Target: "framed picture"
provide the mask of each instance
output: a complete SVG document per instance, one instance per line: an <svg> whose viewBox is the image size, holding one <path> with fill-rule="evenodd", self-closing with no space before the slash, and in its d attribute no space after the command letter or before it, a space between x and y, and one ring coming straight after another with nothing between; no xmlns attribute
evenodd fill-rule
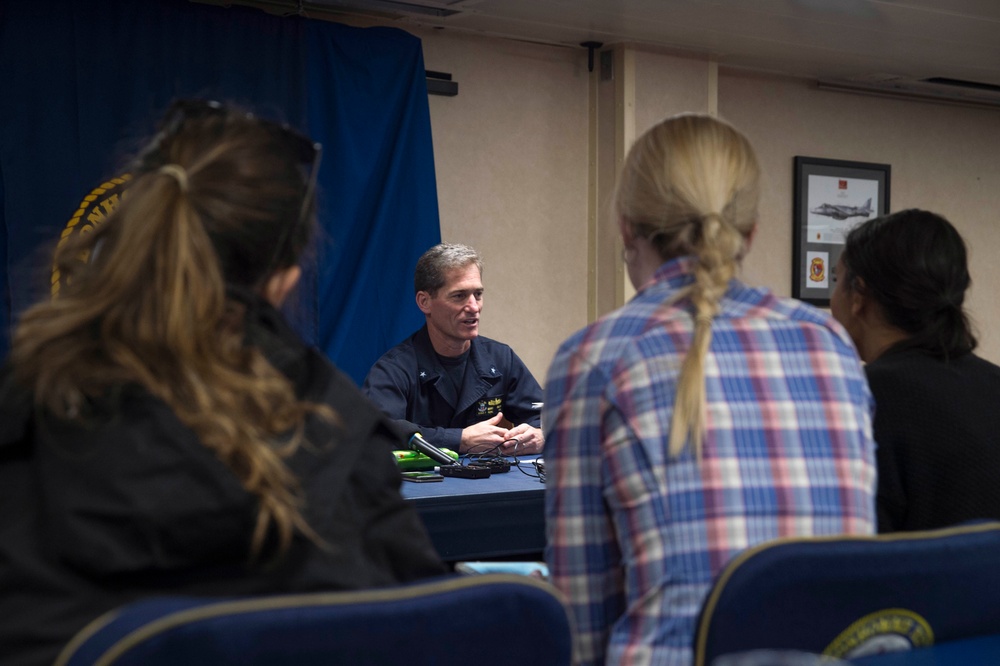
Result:
<svg viewBox="0 0 1000 666"><path fill-rule="evenodd" d="M842 251L847 233L858 223L889 213L890 175L891 165L796 156L794 164L793 297L818 306L829 307L831 294L834 287L834 269Z"/></svg>

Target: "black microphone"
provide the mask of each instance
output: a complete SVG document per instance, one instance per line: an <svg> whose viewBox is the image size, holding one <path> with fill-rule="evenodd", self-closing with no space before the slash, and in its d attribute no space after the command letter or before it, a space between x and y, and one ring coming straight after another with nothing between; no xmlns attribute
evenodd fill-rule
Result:
<svg viewBox="0 0 1000 666"><path fill-rule="evenodd" d="M419 432L413 433L408 442L408 448L423 454L435 461L444 465L451 465L456 462L453 458L438 448L426 441Z"/></svg>

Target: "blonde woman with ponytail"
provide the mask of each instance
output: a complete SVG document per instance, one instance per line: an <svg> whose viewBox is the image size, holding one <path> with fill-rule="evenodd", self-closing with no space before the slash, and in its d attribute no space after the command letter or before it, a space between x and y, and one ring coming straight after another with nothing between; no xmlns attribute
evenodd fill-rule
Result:
<svg viewBox="0 0 1000 666"><path fill-rule="evenodd" d="M416 512L399 495L400 478L390 451L400 443L398 432L343 374L291 330L278 309L294 288L313 225L316 175L321 147L290 129L211 102L179 101L166 113L160 131L134 163L128 187L116 211L91 233L72 236L60 243L53 261L61 283L58 295L27 310L20 318L0 384L0 640L6 657L18 663L50 663L75 632L101 614L131 600L158 594L235 595L381 586L445 572Z"/></svg>
<svg viewBox="0 0 1000 666"><path fill-rule="evenodd" d="M575 661L580 664L691 664L695 619L713 578L732 557L749 546L778 537L874 532L874 445L871 434L871 398L855 349L843 329L827 313L740 282L740 261L749 250L757 223L760 170L750 142L729 124L708 116L687 114L666 119L641 136L629 152L615 192L614 209L623 242L625 267L638 294L627 304L570 337L558 350L547 377L543 414L546 441L548 561L553 582L568 595L576 630Z"/></svg>

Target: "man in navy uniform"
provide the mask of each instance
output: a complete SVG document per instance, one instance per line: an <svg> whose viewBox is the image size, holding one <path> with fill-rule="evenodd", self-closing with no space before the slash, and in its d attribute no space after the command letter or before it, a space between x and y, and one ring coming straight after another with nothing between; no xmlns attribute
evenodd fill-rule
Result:
<svg viewBox="0 0 1000 666"><path fill-rule="evenodd" d="M488 453L496 451L509 455L541 452L544 442L540 426L541 387L515 352L507 345L479 335L479 320L483 305L482 259L473 248L455 244L438 244L423 254L417 263L414 281L416 304L425 315L426 324L407 339L384 354L369 371L362 392L409 433L419 432L433 445L464 453Z"/></svg>

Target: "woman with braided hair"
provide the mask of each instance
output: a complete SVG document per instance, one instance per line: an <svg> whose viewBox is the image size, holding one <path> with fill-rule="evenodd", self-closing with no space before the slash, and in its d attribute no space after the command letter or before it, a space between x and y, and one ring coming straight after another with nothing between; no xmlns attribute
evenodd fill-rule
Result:
<svg viewBox="0 0 1000 666"><path fill-rule="evenodd" d="M964 308L965 294L970 285L966 247L960 233L944 218L928 211L909 209L861 223L849 232L836 269L836 284L831 299L831 310L853 338L860 353L875 401L874 434L878 447L878 528L880 532L932 529L974 519L1000 519L1000 486L995 482L1000 469L1000 409L996 408L1000 387L1000 367L973 354L977 341Z"/></svg>
<svg viewBox="0 0 1000 666"><path fill-rule="evenodd" d="M62 283L56 298L33 305L20 318L0 384L0 639L4 660L20 664L49 664L73 634L103 613L132 600L155 595L229 596L378 587L445 572L416 512L399 494L401 480L391 453L402 441L397 431L344 375L291 329L278 309L300 278L299 263L314 224L315 186L320 146L288 128L214 103L180 100L168 112L157 135L136 162L124 197L111 216L93 231L68 237L57 249L54 262Z"/></svg>
<svg viewBox="0 0 1000 666"><path fill-rule="evenodd" d="M548 374L542 415L546 439L548 562L553 582L568 595L575 626L575 660L581 664L690 664L696 616L714 578L731 558L748 547L774 538L848 533L869 534L875 531L875 470L871 423L871 398L857 354L846 333L827 313L743 283L736 277L756 226L760 172L751 143L731 125L708 116L687 114L666 119L642 135L631 149L619 178L614 202L629 276L638 293L630 302L573 335L559 348Z"/></svg>

